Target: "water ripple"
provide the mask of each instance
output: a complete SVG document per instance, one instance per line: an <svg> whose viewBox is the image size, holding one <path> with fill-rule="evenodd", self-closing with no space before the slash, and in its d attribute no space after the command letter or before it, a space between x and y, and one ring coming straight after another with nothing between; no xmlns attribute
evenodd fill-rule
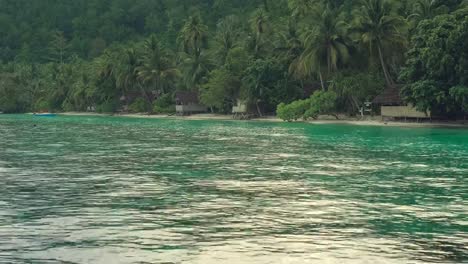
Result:
<svg viewBox="0 0 468 264"><path fill-rule="evenodd" d="M0 263L312 263L468 263L468 133L464 130L436 129L411 129L325 125L286 124L75 117L60 117L53 119L39 119L28 116L3 116L0 121Z"/></svg>

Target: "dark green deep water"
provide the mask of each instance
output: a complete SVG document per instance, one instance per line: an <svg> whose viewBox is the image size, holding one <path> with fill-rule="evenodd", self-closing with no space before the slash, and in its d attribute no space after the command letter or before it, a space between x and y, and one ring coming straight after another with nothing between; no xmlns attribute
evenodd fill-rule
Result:
<svg viewBox="0 0 468 264"><path fill-rule="evenodd" d="M468 263L468 130L458 129L368 127L363 126L167 120L91 117L71 117L41 118L24 115L0 115L0 263L260 263L326 263Z"/></svg>

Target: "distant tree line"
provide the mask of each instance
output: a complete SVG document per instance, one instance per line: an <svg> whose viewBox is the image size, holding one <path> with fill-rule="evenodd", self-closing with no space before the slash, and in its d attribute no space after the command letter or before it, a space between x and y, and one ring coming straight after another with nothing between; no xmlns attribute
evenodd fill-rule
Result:
<svg viewBox="0 0 468 264"><path fill-rule="evenodd" d="M215 112L228 113L239 100L249 105L260 115L278 112L289 119L313 117L326 112L341 112L356 114L365 101L371 100L387 86L402 85L401 94L405 101L414 105L421 111L429 111L448 116L465 116L468 112L468 2L459 0L273 0L80 0L70 1L54 0L40 1L18 0L0 0L0 112L51 111L85 111L114 112L126 105L129 111L162 113L173 111L174 92L181 90L198 91L202 102Z"/></svg>

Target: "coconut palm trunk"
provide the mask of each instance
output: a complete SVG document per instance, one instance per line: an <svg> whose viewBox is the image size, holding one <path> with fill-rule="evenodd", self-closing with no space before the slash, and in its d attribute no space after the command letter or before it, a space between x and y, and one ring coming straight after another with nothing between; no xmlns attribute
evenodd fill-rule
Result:
<svg viewBox="0 0 468 264"><path fill-rule="evenodd" d="M144 97L148 103L149 107L150 106L152 105L152 101L150 96L149 96L147 91L146 90L143 86L144 85L139 85L141 92ZM151 111L151 106L149 110Z"/></svg>
<svg viewBox="0 0 468 264"><path fill-rule="evenodd" d="M322 72L323 71L319 70L319 76L322 90L324 91L326 90L323 77Z"/></svg>
<svg viewBox="0 0 468 264"><path fill-rule="evenodd" d="M327 67L328 73L327 71L328 77L332 71L332 60L331 55L332 57L331 52L332 52L331 49L331 44L329 43L327 43Z"/></svg>
<svg viewBox="0 0 468 264"><path fill-rule="evenodd" d="M379 57L386 82L388 86L393 86L394 84L394 83L388 71L388 69L385 62L382 50L380 44L377 44L379 55Z"/></svg>
<svg viewBox="0 0 468 264"><path fill-rule="evenodd" d="M259 103L260 100L256 100L256 106L259 117L262 117L263 116L260 108Z"/></svg>

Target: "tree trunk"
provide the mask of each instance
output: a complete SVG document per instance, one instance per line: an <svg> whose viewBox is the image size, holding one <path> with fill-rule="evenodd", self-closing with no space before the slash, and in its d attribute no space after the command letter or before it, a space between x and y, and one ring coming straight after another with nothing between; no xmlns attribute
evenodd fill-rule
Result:
<svg viewBox="0 0 468 264"><path fill-rule="evenodd" d="M379 55L380 60L383 72L388 86L393 86L394 84L394 83L389 73L386 65L384 59L382 50L380 44L377 44Z"/></svg>
<svg viewBox="0 0 468 264"><path fill-rule="evenodd" d="M129 100L128 95L126 92L127 91L123 91L124 96L125 98L125 102L127 110L128 113L129 104Z"/></svg>
<svg viewBox="0 0 468 264"><path fill-rule="evenodd" d="M158 79L155 84L155 88L154 88L156 92L161 92L161 96L162 95L166 93L164 85L161 85L161 82L159 78ZM159 90L158 88L159 86Z"/></svg>
<svg viewBox="0 0 468 264"><path fill-rule="evenodd" d="M322 90L325 91L326 91L326 88L325 87L323 78L321 70L319 70L319 76L321 84Z"/></svg>
<svg viewBox="0 0 468 264"><path fill-rule="evenodd" d="M263 2L265 10L266 11L268 12L269 10L268 0L263 0Z"/></svg>
<svg viewBox="0 0 468 264"><path fill-rule="evenodd" d="M257 113L258 111L259 117L262 117L262 112L261 112L259 104L259 100L257 100L256 103Z"/></svg>
<svg viewBox="0 0 468 264"><path fill-rule="evenodd" d="M358 100L352 95L351 94L350 99L351 103L353 107L354 107L356 111L358 111L361 115L362 116L361 110Z"/></svg>
<svg viewBox="0 0 468 264"><path fill-rule="evenodd" d="M148 103L149 108L150 106L149 112L152 112L152 101L150 97L142 85L139 85L143 96L144 96Z"/></svg>
<svg viewBox="0 0 468 264"><path fill-rule="evenodd" d="M328 72L327 73L329 77L331 72L332 71L331 58L331 49L329 45L328 44L327 51L327 68Z"/></svg>

